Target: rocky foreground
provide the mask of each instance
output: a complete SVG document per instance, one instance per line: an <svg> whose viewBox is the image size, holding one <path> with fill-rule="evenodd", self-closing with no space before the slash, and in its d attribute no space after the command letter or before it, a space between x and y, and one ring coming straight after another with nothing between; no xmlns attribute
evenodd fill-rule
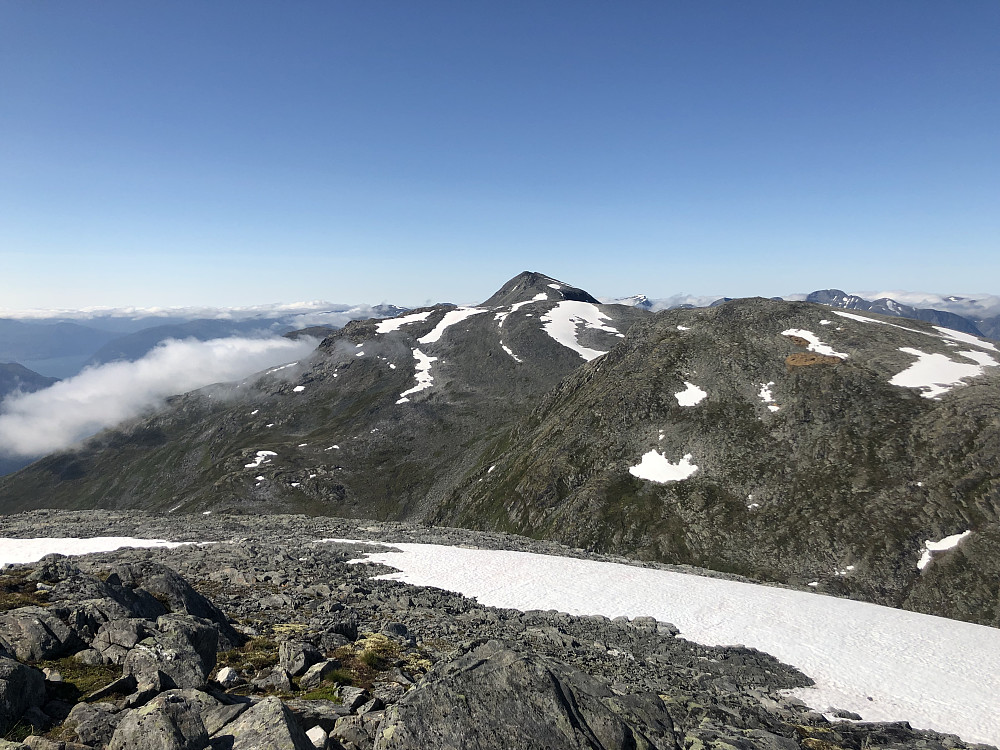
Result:
<svg viewBox="0 0 1000 750"><path fill-rule="evenodd" d="M706 648L677 637L673 626L644 617L631 620L493 609L456 594L371 578L389 569L349 563L365 546L316 540L333 537L444 543L578 555L585 553L519 537L406 525L296 516L147 516L137 513L42 511L0 518L0 537L136 536L218 544L120 551L75 558L53 557L0 570L0 735L0 748L152 750L270 748L380 748L599 748L833 750L840 748L976 748L954 736L914 730L907 725L830 721L780 691L809 684L809 678L767 655L739 647Z"/></svg>

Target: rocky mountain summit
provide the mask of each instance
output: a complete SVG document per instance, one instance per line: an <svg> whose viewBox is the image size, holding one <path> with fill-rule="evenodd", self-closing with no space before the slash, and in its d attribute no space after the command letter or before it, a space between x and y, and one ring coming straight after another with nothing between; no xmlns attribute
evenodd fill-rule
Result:
<svg viewBox="0 0 1000 750"><path fill-rule="evenodd" d="M273 512L286 511L384 518L417 518L428 514L454 485L476 467L487 445L535 407L538 398L578 366L612 348L634 322L649 313L617 305L601 305L581 291L541 275L525 271L480 307L434 306L386 320L354 321L326 338L311 358L272 370L231 387L212 387L177 397L159 414L102 434L75 450L50 455L16 475L0 479L0 507L7 512L34 507L113 507L184 511Z"/></svg>
<svg viewBox="0 0 1000 750"><path fill-rule="evenodd" d="M43 507L148 509L179 514L205 511L256 514L285 512L427 522L549 538L589 550L699 566L995 626L1000 624L1000 423L1000 354L993 342L934 324L801 302L755 299L655 313L622 305L601 305L587 292L539 273L523 272L478 307L437 305L383 320L355 321L326 337L312 356L236 384L214 386L174 398L164 411L94 437L77 450L53 454L0 482L0 508L7 512Z"/></svg>
<svg viewBox="0 0 1000 750"><path fill-rule="evenodd" d="M767 655L740 647L703 647L681 639L670 623L494 609L454 594L370 577L386 569L350 563L365 546L343 540L363 538L400 539L552 552L559 546L512 536L409 525L294 516L149 516L133 512L37 512L0 519L2 537L129 535L216 543L120 551L74 558L55 555L0 571L0 747L41 750L113 750L273 748L350 750L404 748L660 748L764 748L778 750L861 750L874 747L949 750L975 747L954 736L914 730L906 724L858 723L847 713L832 721L781 692L810 682L807 677Z"/></svg>

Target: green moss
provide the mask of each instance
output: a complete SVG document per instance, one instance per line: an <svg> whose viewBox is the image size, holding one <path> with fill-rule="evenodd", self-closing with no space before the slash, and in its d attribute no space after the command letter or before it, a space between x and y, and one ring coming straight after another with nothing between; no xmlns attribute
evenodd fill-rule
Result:
<svg viewBox="0 0 1000 750"><path fill-rule="evenodd" d="M54 697L70 703L80 702L87 695L107 685L122 676L122 667L115 665L86 665L69 656L63 659L39 662L35 665L40 669L51 668L59 672L63 679L61 683L53 683Z"/></svg>
<svg viewBox="0 0 1000 750"><path fill-rule="evenodd" d="M298 697L305 700L328 700L335 703L340 704L342 701L339 691L341 685L353 685L353 677L347 672L343 670L334 670L322 684L314 689L300 694Z"/></svg>

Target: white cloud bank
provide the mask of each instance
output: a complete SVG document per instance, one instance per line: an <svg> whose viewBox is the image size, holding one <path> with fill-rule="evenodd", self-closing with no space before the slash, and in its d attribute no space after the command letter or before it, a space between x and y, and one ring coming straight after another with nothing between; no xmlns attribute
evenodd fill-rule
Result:
<svg viewBox="0 0 1000 750"><path fill-rule="evenodd" d="M257 338L231 337L200 342L192 339L165 341L136 362L116 362L87 369L75 376L33 393L11 395L0 406L0 452L18 456L37 456L68 447L80 440L101 430L155 409L168 397L216 383L237 380L270 367L305 357L316 347L315 339Z"/></svg>

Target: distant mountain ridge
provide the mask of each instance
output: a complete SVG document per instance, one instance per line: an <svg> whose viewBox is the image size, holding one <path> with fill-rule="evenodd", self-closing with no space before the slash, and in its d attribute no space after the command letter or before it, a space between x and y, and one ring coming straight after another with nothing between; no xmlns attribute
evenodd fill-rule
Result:
<svg viewBox="0 0 1000 750"><path fill-rule="evenodd" d="M883 315L921 320L978 336L1000 340L1000 315L993 314L1000 306L996 298L990 298L988 305L980 306L976 301L954 296L923 295L903 294L937 301L938 307L916 307L886 296L872 300L837 289L824 289L801 295L771 298L793 301L803 300L838 308L878 313ZM659 299L649 299L646 295L638 294L630 297L604 299L609 303L629 305L653 311L715 306L736 299L729 297L701 297L682 295Z"/></svg>

